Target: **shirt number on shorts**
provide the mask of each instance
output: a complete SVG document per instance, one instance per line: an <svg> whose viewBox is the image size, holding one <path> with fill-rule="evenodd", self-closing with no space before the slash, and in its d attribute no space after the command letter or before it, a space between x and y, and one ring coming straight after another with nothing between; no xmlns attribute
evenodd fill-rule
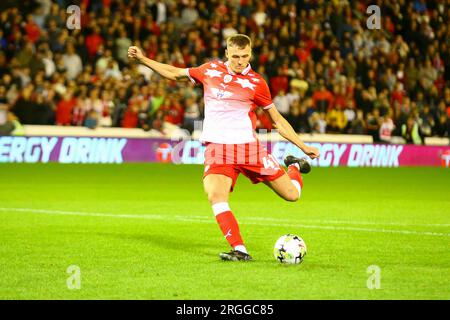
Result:
<svg viewBox="0 0 450 320"><path fill-rule="evenodd" d="M279 170L279 167L277 162L274 157L270 154L266 157L264 157L262 158L264 167L266 169Z"/></svg>

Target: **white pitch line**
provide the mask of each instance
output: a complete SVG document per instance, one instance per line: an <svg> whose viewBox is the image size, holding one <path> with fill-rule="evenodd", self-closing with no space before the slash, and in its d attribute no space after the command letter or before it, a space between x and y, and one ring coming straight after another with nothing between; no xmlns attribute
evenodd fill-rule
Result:
<svg viewBox="0 0 450 320"><path fill-rule="evenodd" d="M425 224L409 223L387 222L366 221L356 220L331 220L309 219L302 219L301 222L311 223L328 224L344 224L365 225L369 225L392 226L409 226L430 227L450 227L450 224ZM269 221L280 222L278 221L284 222L288 223L293 221L291 220L285 219L258 217L246 217L249 219L256 220ZM247 219L244 217L240 219Z"/></svg>
<svg viewBox="0 0 450 320"><path fill-rule="evenodd" d="M289 219L277 218L256 217L248 216L243 216L238 219L245 221L245 220L266 221L276 222L295 223L301 222L302 223L308 223L331 224L342 224L365 225L393 226L408 226L431 227L450 227L450 224L429 224L425 223L421 224L417 223L413 223L385 222L367 221L355 220L332 220L310 219L301 219L301 221L294 221ZM205 219L205 216L189 216L190 219ZM180 217L185 217L183 216L177 216Z"/></svg>
<svg viewBox="0 0 450 320"><path fill-rule="evenodd" d="M118 218L141 219L179 221L209 223L216 223L215 219L211 219L201 216L178 216L152 215L144 214L140 215L134 214L119 214L103 213L87 212L67 211L42 209L20 208L10 208L0 207L0 211L19 212L42 214L81 216L98 217ZM263 226L274 226L296 228L324 229L327 230L354 231L381 233L406 234L450 237L450 233L442 233L427 231L404 230L382 229L377 229L353 227L342 227L322 225L320 226L295 223L270 223L256 222L252 221L253 217L244 219L247 224Z"/></svg>

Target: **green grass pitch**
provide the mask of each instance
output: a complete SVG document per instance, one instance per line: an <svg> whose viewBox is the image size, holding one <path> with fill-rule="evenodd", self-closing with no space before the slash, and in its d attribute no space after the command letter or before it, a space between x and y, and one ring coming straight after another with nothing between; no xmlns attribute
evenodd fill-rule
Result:
<svg viewBox="0 0 450 320"><path fill-rule="evenodd" d="M242 234L254 261L236 263L219 261L218 253L229 249L217 225L203 190L201 179L203 167L194 165L138 164L108 165L2 164L0 168L0 299L307 299L450 299L450 170L441 168L315 168L303 178L305 184L301 200L295 203L285 202L263 184L253 185L243 176L239 177L236 188L230 198L230 206L239 222ZM278 237L287 233L299 234L305 241L309 251L302 265L296 266L280 265L272 255L273 246ZM73 274L67 270L73 265L79 272L79 289L69 289ZM371 270L372 265L379 267L379 288Z"/></svg>

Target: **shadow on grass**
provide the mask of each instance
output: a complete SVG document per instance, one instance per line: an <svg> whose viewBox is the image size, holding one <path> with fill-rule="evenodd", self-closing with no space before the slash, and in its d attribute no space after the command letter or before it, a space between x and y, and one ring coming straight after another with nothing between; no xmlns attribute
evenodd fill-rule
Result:
<svg viewBox="0 0 450 320"><path fill-rule="evenodd" d="M174 250L186 252L194 252L203 254L207 251L214 248L213 244L212 246L199 241L197 239L181 236L176 236L169 234L138 234L103 232L97 232L96 235L103 237L111 238L122 241L134 241L139 242L150 247L156 247L168 250Z"/></svg>

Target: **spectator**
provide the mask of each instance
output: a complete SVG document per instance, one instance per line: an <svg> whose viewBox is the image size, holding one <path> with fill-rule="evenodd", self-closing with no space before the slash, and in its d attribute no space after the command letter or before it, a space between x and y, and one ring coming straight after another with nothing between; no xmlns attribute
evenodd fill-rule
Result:
<svg viewBox="0 0 450 320"><path fill-rule="evenodd" d="M132 45L132 42L127 36L126 30L122 29L121 29L119 33L119 37L115 40L115 47L116 49L115 53L121 67L125 66L128 61L127 55L128 47Z"/></svg>
<svg viewBox="0 0 450 320"><path fill-rule="evenodd" d="M390 104L388 100L388 90L386 89L381 92L380 93L374 103L374 108L378 109L380 113L380 116L383 117L387 114L388 114L389 110L391 109Z"/></svg>
<svg viewBox="0 0 450 320"><path fill-rule="evenodd" d="M298 106L299 113L297 119L297 123L298 123L296 131L300 133L310 133L311 131L308 114L307 104L305 103L300 104L299 101L294 101L294 108L298 103L299 107Z"/></svg>
<svg viewBox="0 0 450 320"><path fill-rule="evenodd" d="M2 51L1 50L6 50L8 45L8 42L5 36L4 37L4 32L1 28L0 30L0 52L2 52L2 55L4 55Z"/></svg>
<svg viewBox="0 0 450 320"><path fill-rule="evenodd" d="M306 81L297 79L295 79L290 81L290 92L286 94L287 99L290 107L294 102L295 101L299 101L301 97L305 97L305 93L308 85L307 85ZM304 84L305 85L307 86L305 88Z"/></svg>
<svg viewBox="0 0 450 320"><path fill-rule="evenodd" d="M331 92L325 87L324 81L325 80L321 79L319 81L319 85L318 89L314 92L312 96L313 102L315 109L322 113L324 113L332 106L333 100L333 96Z"/></svg>
<svg viewBox="0 0 450 320"><path fill-rule="evenodd" d="M184 112L182 107L178 100L179 99L166 99L167 102L168 100L168 108L164 109L165 113L164 121L178 126L181 126L184 120ZM164 103L165 107L166 103Z"/></svg>
<svg viewBox="0 0 450 320"><path fill-rule="evenodd" d="M84 126L92 127L95 122L95 127L98 125L103 127L106 126L111 126L111 122L112 124L109 108L109 104L106 106L100 98L100 93L98 88L94 88L89 92L89 97L85 101L88 120L86 117L85 124L87 119L89 124Z"/></svg>
<svg viewBox="0 0 450 320"><path fill-rule="evenodd" d="M330 117L327 123L326 129L326 133L329 134L336 134L343 133L338 125L337 120L335 117Z"/></svg>
<svg viewBox="0 0 450 320"><path fill-rule="evenodd" d="M148 108L149 107L145 100L141 100L138 104L138 122L137 127L141 128L146 131L150 130L152 126L152 121Z"/></svg>
<svg viewBox="0 0 450 320"><path fill-rule="evenodd" d="M166 1L158 0L153 4L151 8L153 14L156 18L156 23L159 25L166 22L167 20L167 12L168 14L167 6L165 2Z"/></svg>
<svg viewBox="0 0 450 320"><path fill-rule="evenodd" d="M19 122L23 124L33 124L33 112L35 109L35 103L31 100L32 92L35 86L32 84L28 84L22 91L21 95L12 107L11 111L12 111L14 115L18 118Z"/></svg>
<svg viewBox="0 0 450 320"><path fill-rule="evenodd" d="M333 95L334 97L332 102L328 110L329 111L334 107L335 107L340 110L342 110L346 107L347 101L347 96L346 89L345 85L335 84L333 88Z"/></svg>
<svg viewBox="0 0 450 320"><path fill-rule="evenodd" d="M425 91L430 90L434 83L437 80L438 74L436 70L432 65L430 59L427 59L423 65L419 68L418 75L419 83L420 85Z"/></svg>
<svg viewBox="0 0 450 320"><path fill-rule="evenodd" d="M183 17L182 19L181 14L176 5L173 5L173 10L171 10L171 14L169 18L169 23L172 23L174 27L174 29L176 33L180 31L183 27L184 23ZM220 28L218 28L218 31L220 31ZM195 13L192 14L195 15Z"/></svg>
<svg viewBox="0 0 450 320"><path fill-rule="evenodd" d="M352 77L353 79L356 75L357 65L352 53L348 53L346 57L344 66L345 74L348 77Z"/></svg>
<svg viewBox="0 0 450 320"><path fill-rule="evenodd" d="M447 113L450 114L450 87L446 88L445 88L443 101L447 109Z"/></svg>
<svg viewBox="0 0 450 320"><path fill-rule="evenodd" d="M443 114L443 116L447 116L448 114L448 109L444 100L440 100L438 104L438 105L435 116L436 118L437 119L441 117Z"/></svg>
<svg viewBox="0 0 450 320"><path fill-rule="evenodd" d="M164 111L160 109L158 109L152 117L152 129L156 130L162 133L163 133L164 129Z"/></svg>
<svg viewBox="0 0 450 320"><path fill-rule="evenodd" d="M106 70L110 61L113 60L111 50L107 49L103 51L103 46L100 46L100 48L101 48L99 52L103 52L103 53L98 59L95 66L96 67L96 71L102 73Z"/></svg>
<svg viewBox="0 0 450 320"><path fill-rule="evenodd" d="M233 26L231 22L232 21L228 21L225 25L225 26L222 30L222 40L223 38L222 46L225 46L226 44L226 39L231 36L238 33L237 31Z"/></svg>
<svg viewBox="0 0 450 320"><path fill-rule="evenodd" d="M322 134L326 133L327 121L326 123L325 117L325 113L321 113L315 112L311 115L310 120L310 126L312 129L312 133L317 133Z"/></svg>
<svg viewBox="0 0 450 320"><path fill-rule="evenodd" d="M367 115L367 134L371 135L373 137L373 141L375 142L379 142L380 140L380 135L379 137L380 129L380 121L379 110L375 109Z"/></svg>
<svg viewBox="0 0 450 320"><path fill-rule="evenodd" d="M356 117L351 121L350 126L348 133L362 135L366 133L366 124L364 118L364 113L361 111L363 110L358 110L356 114Z"/></svg>
<svg viewBox="0 0 450 320"><path fill-rule="evenodd" d="M64 29L62 29L57 38L53 41L52 46L51 48L54 53L63 53L67 42L69 37L68 30Z"/></svg>
<svg viewBox="0 0 450 320"><path fill-rule="evenodd" d="M113 128L114 127L120 127L121 125L120 121L121 121L127 108L127 103L126 88L122 87L118 89L118 91L113 100L113 110L111 114L111 119Z"/></svg>
<svg viewBox="0 0 450 320"><path fill-rule="evenodd" d="M264 3L260 2L257 2L257 8L252 17L258 27L259 27L263 26L266 22L267 15L266 12L265 8Z"/></svg>
<svg viewBox="0 0 450 320"><path fill-rule="evenodd" d="M34 48L33 44L31 41L27 41L24 46L23 49L18 52L16 56L17 61L20 67L29 67L33 56Z"/></svg>
<svg viewBox="0 0 450 320"><path fill-rule="evenodd" d="M139 105L135 103L135 104L130 105L126 111L125 111L123 119L121 123L121 127L126 128L136 128L138 124Z"/></svg>
<svg viewBox="0 0 450 320"><path fill-rule="evenodd" d="M347 124L347 120L343 111L337 108L337 106L334 106L331 110L331 111L326 114L327 128L327 133L343 133L345 128Z"/></svg>
<svg viewBox="0 0 450 320"><path fill-rule="evenodd" d="M280 91L282 91L287 92L289 88L289 81L287 74L288 70L287 68L279 67L277 73L277 75L270 78L270 84L271 92L273 96L277 96Z"/></svg>
<svg viewBox="0 0 450 320"><path fill-rule="evenodd" d="M13 113L8 111L7 109L7 105L1 105L0 103L0 136L19 135L23 135L23 128L18 119Z"/></svg>
<svg viewBox="0 0 450 320"><path fill-rule="evenodd" d="M181 20L184 25L188 27L192 25L198 20L199 14L196 8L196 5L194 0L189 0L188 6L183 9L181 13Z"/></svg>
<svg viewBox="0 0 450 320"><path fill-rule="evenodd" d="M72 124L75 126L83 126L84 124L87 112L89 111L86 102L86 98L85 93L82 93L81 95L76 98L76 103L72 111Z"/></svg>
<svg viewBox="0 0 450 320"><path fill-rule="evenodd" d="M40 28L39 27L35 22L32 15L30 14L28 14L26 20L27 18L27 22L25 26L25 31L28 39L32 44L36 43L40 36L41 32Z"/></svg>
<svg viewBox="0 0 450 320"><path fill-rule="evenodd" d="M393 120L390 113L383 116L380 127L379 132L380 141L386 143L390 143L392 139L392 132L394 131L395 127Z"/></svg>
<svg viewBox="0 0 450 320"><path fill-rule="evenodd" d="M406 84L406 88L410 94L411 93L415 91L417 83L419 79L419 73L418 68L417 68L415 59L411 57L408 61L408 66L405 71Z"/></svg>
<svg viewBox="0 0 450 320"><path fill-rule="evenodd" d="M113 106L114 106L110 91L104 89L101 93L101 97L100 101L102 106L101 108L101 112L97 112L98 116L98 125L104 127L108 127L112 126L112 121L111 114L113 110Z"/></svg>
<svg viewBox="0 0 450 320"><path fill-rule="evenodd" d="M423 138L427 137L431 137L433 132L433 127L435 127L435 120L432 114L431 113L430 108L428 105L424 105L422 111L420 111L419 116L418 122L419 126L419 130L420 134Z"/></svg>
<svg viewBox="0 0 450 320"><path fill-rule="evenodd" d="M75 98L70 90L68 90L63 96L63 98L57 103L56 110L56 124L65 126L73 124L72 123L72 114L73 110L77 103L76 98Z"/></svg>
<svg viewBox="0 0 450 320"><path fill-rule="evenodd" d="M302 130L302 126L300 116L300 104L298 100L294 100L292 104L290 105L289 110L289 111L286 116L286 119L291 125L296 132L300 132ZM276 103L277 107L278 109L278 103L277 105ZM309 123L308 126L309 128Z"/></svg>
<svg viewBox="0 0 450 320"><path fill-rule="evenodd" d="M190 97L188 97L185 101L184 126L183 124L184 129L185 128L192 134L195 128L195 121L200 121L200 110L198 104L195 99L196 98Z"/></svg>
<svg viewBox="0 0 450 320"><path fill-rule="evenodd" d="M157 90L155 95L151 97L150 101L151 107L150 113L154 113L161 107L165 100L165 92L163 88L161 87L160 86Z"/></svg>
<svg viewBox="0 0 450 320"><path fill-rule="evenodd" d="M87 35L85 40L85 44L89 58L92 61L97 54L98 54L100 47L104 42L104 40L100 34L100 28L98 27L94 27L91 34Z"/></svg>
<svg viewBox="0 0 450 320"><path fill-rule="evenodd" d="M105 68L104 75L105 79L107 79L111 77L117 79L117 80L121 80L122 79L122 75L119 69L118 63L115 60L111 59L107 62L106 70Z"/></svg>
<svg viewBox="0 0 450 320"><path fill-rule="evenodd" d="M9 103L8 102L6 95L6 89L5 85L2 85L0 80L0 104L1 106L5 106Z"/></svg>
<svg viewBox="0 0 450 320"><path fill-rule="evenodd" d="M49 125L53 123L54 123L54 111L52 105L47 101L45 101L44 97L41 92L37 92L35 97L35 101L33 106L34 110L32 111L33 115L31 124L40 125Z"/></svg>
<svg viewBox="0 0 450 320"><path fill-rule="evenodd" d="M45 76L47 78L51 78L51 77L54 73L56 70L56 65L53 59L53 55L51 51L50 51L47 43L43 43L40 49L39 49L42 53L42 62L44 66Z"/></svg>
<svg viewBox="0 0 450 320"><path fill-rule="evenodd" d="M448 116L444 114L441 114L438 119L434 131L435 129L435 134L440 137L450 137L450 117L446 117Z"/></svg>
<svg viewBox="0 0 450 320"><path fill-rule="evenodd" d="M72 43L68 43L66 49L66 53L62 55L62 59L64 67L67 71L66 77L70 80L75 79L82 72L83 66L82 61L79 55L76 53L74 45Z"/></svg>
<svg viewBox="0 0 450 320"><path fill-rule="evenodd" d="M284 116L286 116L289 114L290 110L290 105L288 97L286 95L284 90L282 88L275 97L274 96L273 102L276 106L278 111Z"/></svg>
<svg viewBox="0 0 450 320"><path fill-rule="evenodd" d="M344 130L345 134L349 129L352 121L356 118L356 112L354 104L354 101L350 99L347 99L346 102L345 109L344 107L343 113L347 122L346 126L345 126Z"/></svg>
<svg viewBox="0 0 450 320"><path fill-rule="evenodd" d="M90 129L94 129L98 126L99 120L98 113L94 110L89 110L84 121L84 126Z"/></svg>
<svg viewBox="0 0 450 320"><path fill-rule="evenodd" d="M418 124L412 116L409 116L406 123L402 125L402 137L405 139L406 143L410 143L418 145L418 144L422 144L422 140L420 136Z"/></svg>

